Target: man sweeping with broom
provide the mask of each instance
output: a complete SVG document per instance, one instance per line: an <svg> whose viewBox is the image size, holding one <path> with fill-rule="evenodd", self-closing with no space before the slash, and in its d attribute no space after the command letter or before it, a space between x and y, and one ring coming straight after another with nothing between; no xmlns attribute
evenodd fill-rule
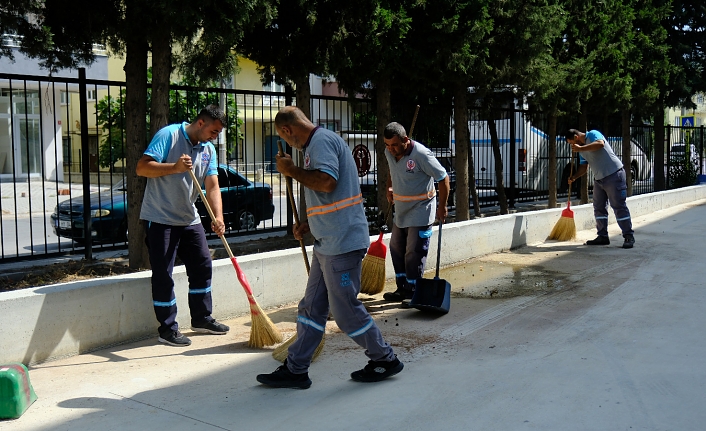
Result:
<svg viewBox="0 0 706 431"><path fill-rule="evenodd" d="M573 152L579 153L580 163L576 173L568 179L569 184L586 174L589 164L594 172L593 204L598 236L593 240L586 241L586 245L609 245L610 241L607 230L608 222L608 212L607 208L609 203L613 209L618 224L621 229L624 240L622 247L626 249L632 248L635 242L630 213L626 203L627 193L626 176L622 161L615 154L604 136L599 131L595 130L583 133L575 129L569 129L565 136L567 141L571 146Z"/></svg>
<svg viewBox="0 0 706 431"><path fill-rule="evenodd" d="M304 168L295 166L289 155L277 156L277 168L279 172L297 181L305 187L305 198L309 206L307 210L308 220L295 228L294 234L297 239L310 232L315 238L312 263L304 297L299 303L297 319L297 339L290 345L286 361L272 373L257 375L257 381L272 387L307 389L312 384L307 373L314 353L321 341L330 310L340 329L362 347L370 360L364 368L350 374L353 380L364 382L377 382L399 373L403 368L390 345L384 340L375 322L357 297L360 287L362 260L370 241L355 162L346 142L338 135L326 129L315 126L299 108L288 106L279 111L275 118L277 134L291 146L304 154Z"/></svg>
<svg viewBox="0 0 706 431"><path fill-rule="evenodd" d="M446 171L430 150L419 143L411 140L401 124L394 122L387 125L384 131L385 153L390 169L390 178L387 184L388 190L387 197L389 202L394 202L395 210L390 245L390 251L396 278L396 292L386 292L383 296L386 301L400 302L412 298L416 282L423 275L432 231L431 227L435 219L444 222L448 213L446 204L450 189L450 181ZM437 203L434 181L438 181L439 199Z"/></svg>

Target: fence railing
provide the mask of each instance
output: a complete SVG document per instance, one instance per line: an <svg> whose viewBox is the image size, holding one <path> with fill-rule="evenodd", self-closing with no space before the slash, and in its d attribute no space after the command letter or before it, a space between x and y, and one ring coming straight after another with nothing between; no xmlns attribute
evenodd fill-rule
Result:
<svg viewBox="0 0 706 431"><path fill-rule="evenodd" d="M65 254L126 248L127 239L125 173L125 83L101 80L0 74L0 261L7 262ZM291 94L216 88L204 89L173 84L170 88L170 123L191 121L205 104L216 103L223 107L229 123L215 143L219 162L225 167L221 173L228 237L288 229L293 222L281 175L275 169L278 137L273 122L277 111L288 102L296 104ZM526 202L541 202L548 198L548 170L556 169L559 196L565 198L571 157L567 143L558 137L556 166L549 166L545 118L541 113L510 110L494 121L500 150L503 182L511 207ZM377 160L374 104L369 100L314 95L311 99L311 118L315 125L336 131L349 145L359 164L360 181L371 223L376 221ZM703 174L704 135L703 128L666 127L665 172L669 188L692 184L696 174ZM469 111L469 146L474 158L474 172L482 209L498 206L496 168L488 124L479 112ZM633 174L633 194L653 192L654 128L640 125L631 127L630 169ZM454 180L455 146L448 106L443 108L434 132L414 133L416 138L431 147ZM616 154L622 155L622 139L606 135ZM236 188L252 194L253 201L234 197ZM449 202L452 211L459 204L453 195ZM393 111L408 112L412 107L393 107ZM427 107L428 117L435 108Z"/></svg>

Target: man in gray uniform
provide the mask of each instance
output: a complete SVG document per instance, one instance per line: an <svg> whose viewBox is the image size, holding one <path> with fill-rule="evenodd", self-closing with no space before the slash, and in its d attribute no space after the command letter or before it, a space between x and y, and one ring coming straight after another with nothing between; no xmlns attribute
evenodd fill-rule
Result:
<svg viewBox="0 0 706 431"><path fill-rule="evenodd" d="M201 111L192 123L173 124L160 129L153 138L136 167L136 174L148 178L139 218L148 222L146 239L152 271L152 288L153 304L157 320L160 324L158 341L173 346L188 346L192 342L179 331L176 320L177 310L172 273L177 254L185 265L189 283L189 304L192 331L213 334L226 334L230 328L214 320L211 315L212 309L211 285L212 267L211 256L198 212L194 204L198 196L198 191L187 171L191 169L199 180L206 183L204 189L216 217L212 222L212 230L220 236L225 232L218 179L216 150L210 141L217 138L226 123L225 115L218 105L209 105Z"/></svg>
<svg viewBox="0 0 706 431"><path fill-rule="evenodd" d="M304 297L299 303L297 321L297 340L289 347L286 362L271 374L259 374L256 379L267 386L305 389L312 385L307 373L315 350L321 342L330 310L340 329L365 349L365 353L370 359L367 366L350 374L353 380L365 382L380 381L398 373L404 368L389 344L385 341L371 316L357 298L360 288L362 261L370 240L355 163L348 145L340 136L326 129L314 126L299 108L289 106L280 110L275 119L276 131L287 143L304 154L304 168L295 166L290 156L277 156L277 168L279 172L296 180L305 187L308 220L293 231L297 239L310 232L315 237L314 252Z"/></svg>
<svg viewBox="0 0 706 431"><path fill-rule="evenodd" d="M432 231L431 227L435 219L443 223L448 213L446 205L450 188L450 182L446 171L429 149L407 137L404 127L398 123L394 122L387 125L384 131L385 153L390 169L390 177L387 183L387 199L395 208L390 245L390 253L396 277L396 291L383 294L385 300L398 302L412 298L417 280L423 276ZM434 180L439 183L439 206L437 204Z"/></svg>
<svg viewBox="0 0 706 431"><path fill-rule="evenodd" d="M626 203L627 193L626 176L622 161L615 154L605 138L599 131L595 130L583 133L575 129L570 129L565 136L573 151L579 153L580 164L578 170L568 179L569 185L578 178L586 174L589 164L594 172L593 204L598 236L593 240L586 241L586 245L606 245L610 244L607 228L608 224L608 202L613 209L618 224L621 229L624 240L622 247L628 249L633 247L635 242L630 213Z"/></svg>

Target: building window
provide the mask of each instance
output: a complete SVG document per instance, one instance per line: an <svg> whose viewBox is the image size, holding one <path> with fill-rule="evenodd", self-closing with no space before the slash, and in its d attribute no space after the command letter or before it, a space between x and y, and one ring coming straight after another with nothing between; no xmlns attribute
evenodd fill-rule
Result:
<svg viewBox="0 0 706 431"><path fill-rule="evenodd" d="M697 103L699 104L703 104L704 102L704 98L702 94L699 94L697 97Z"/></svg>
<svg viewBox="0 0 706 431"><path fill-rule="evenodd" d="M95 101L96 99L96 91L95 89L93 90L87 90L87 101Z"/></svg>
<svg viewBox="0 0 706 431"><path fill-rule="evenodd" d="M61 105L68 105L70 100L69 93L65 91L61 91L60 94L60 101Z"/></svg>
<svg viewBox="0 0 706 431"><path fill-rule="evenodd" d="M266 84L263 85L263 91L276 92L284 92L285 90L284 85L280 84L278 84L273 81L273 82Z"/></svg>

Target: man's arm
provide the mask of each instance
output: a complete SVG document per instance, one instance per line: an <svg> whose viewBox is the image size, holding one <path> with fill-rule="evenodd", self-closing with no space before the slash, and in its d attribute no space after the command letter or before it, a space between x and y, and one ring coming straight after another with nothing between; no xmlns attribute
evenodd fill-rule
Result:
<svg viewBox="0 0 706 431"><path fill-rule="evenodd" d="M278 171L284 175L291 177L307 188L316 191L329 193L336 189L337 181L330 175L318 170L308 170L295 166L289 154L284 154L283 156L277 155L276 158Z"/></svg>
<svg viewBox="0 0 706 431"><path fill-rule="evenodd" d="M582 146L575 143L571 144L572 152L591 152L601 150L604 146L604 140L598 140Z"/></svg>
<svg viewBox="0 0 706 431"><path fill-rule="evenodd" d="M212 220L212 229L219 237L225 233L225 225L223 220L222 201L220 189L217 175L208 175L205 180L205 189L206 197L217 220Z"/></svg>
<svg viewBox="0 0 706 431"><path fill-rule="evenodd" d="M152 157L147 155L143 155L136 165L136 175L151 178L160 177L173 174L186 172L187 170L191 169L192 165L191 157L187 155L183 155L174 163L162 163L158 162Z"/></svg>
<svg viewBox="0 0 706 431"><path fill-rule="evenodd" d="M578 171L568 178L568 183L570 184L576 180L577 179L586 174L588 168L588 164L580 164L577 170Z"/></svg>

